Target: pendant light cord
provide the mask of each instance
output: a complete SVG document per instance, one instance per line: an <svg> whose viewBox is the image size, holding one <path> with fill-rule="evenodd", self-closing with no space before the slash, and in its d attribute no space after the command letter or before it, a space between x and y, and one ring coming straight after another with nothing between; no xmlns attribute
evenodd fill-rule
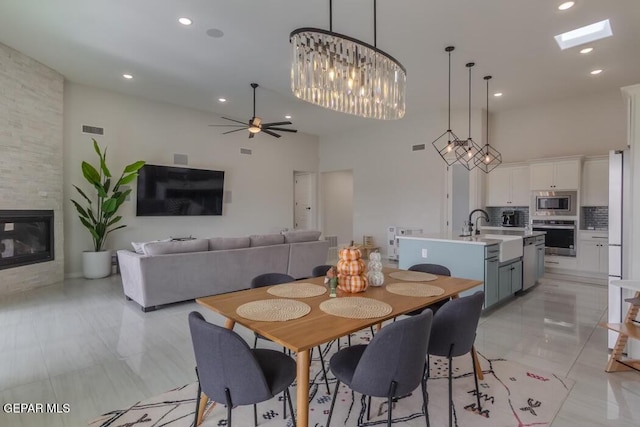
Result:
<svg viewBox="0 0 640 427"><path fill-rule="evenodd" d="M448 132L451 132L451 102L450 104L451 96L451 53L454 49L453 45L448 47L444 49L447 51L449 56L448 61Z"/></svg>
<svg viewBox="0 0 640 427"><path fill-rule="evenodd" d="M329 3L330 21L330 32L334 32L332 30L332 0L330 0Z"/></svg>
<svg viewBox="0 0 640 427"><path fill-rule="evenodd" d="M468 108L468 139L471 139L471 68L476 64L472 63L469 63L465 65L469 68L469 81Z"/></svg>
<svg viewBox="0 0 640 427"><path fill-rule="evenodd" d="M487 155L489 155L489 80L493 77L491 76L485 76L484 78L486 81L486 125L485 123L486 131L486 139L485 143L487 150Z"/></svg>
<svg viewBox="0 0 640 427"><path fill-rule="evenodd" d="M374 0L373 15L374 13L374 47L377 47L377 0Z"/></svg>

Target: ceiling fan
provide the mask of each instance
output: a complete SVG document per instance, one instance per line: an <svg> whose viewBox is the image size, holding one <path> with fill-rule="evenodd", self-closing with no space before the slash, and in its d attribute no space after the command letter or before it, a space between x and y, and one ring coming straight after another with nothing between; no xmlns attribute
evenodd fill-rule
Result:
<svg viewBox="0 0 640 427"><path fill-rule="evenodd" d="M240 129L236 129L222 133L222 135L244 130L249 130L249 138L253 138L258 133L263 132L279 139L282 136L273 131L286 132L297 132L297 130L278 127L284 125L290 125L293 123L289 121L263 123L261 118L256 116L255 109L256 111L256 89L259 85L256 83L251 83L251 87L253 88L253 117L248 122L248 124L237 120L225 117L220 117L223 119L241 124L237 125L230 124L216 125L208 125L213 127L226 126L237 127Z"/></svg>

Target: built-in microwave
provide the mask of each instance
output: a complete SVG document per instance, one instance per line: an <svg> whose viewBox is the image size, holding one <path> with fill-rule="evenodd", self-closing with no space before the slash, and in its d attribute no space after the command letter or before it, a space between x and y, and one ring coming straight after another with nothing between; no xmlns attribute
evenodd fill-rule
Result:
<svg viewBox="0 0 640 427"><path fill-rule="evenodd" d="M577 192L575 191L534 191L532 197L533 216L538 216L559 215L572 216L576 216Z"/></svg>

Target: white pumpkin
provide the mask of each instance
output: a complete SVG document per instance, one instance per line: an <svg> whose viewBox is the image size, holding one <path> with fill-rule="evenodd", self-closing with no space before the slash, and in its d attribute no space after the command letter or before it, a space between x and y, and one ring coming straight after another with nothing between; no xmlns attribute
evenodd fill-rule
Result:
<svg viewBox="0 0 640 427"><path fill-rule="evenodd" d="M371 252L369 255L369 260L372 261L376 261L381 262L381 254L378 252Z"/></svg>
<svg viewBox="0 0 640 427"><path fill-rule="evenodd" d="M384 275L382 271L378 271L370 270L367 274L369 280L369 284L372 286L382 286L384 282Z"/></svg>
<svg viewBox="0 0 640 427"><path fill-rule="evenodd" d="M378 260L370 260L368 263L367 267L368 271L381 271L382 269L382 263Z"/></svg>

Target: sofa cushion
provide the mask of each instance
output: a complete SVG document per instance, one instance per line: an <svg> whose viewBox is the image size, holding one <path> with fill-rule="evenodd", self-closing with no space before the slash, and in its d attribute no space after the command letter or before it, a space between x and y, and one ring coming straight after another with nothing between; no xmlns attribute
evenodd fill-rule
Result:
<svg viewBox="0 0 640 427"><path fill-rule="evenodd" d="M250 237L215 237L209 239L209 250L220 250L235 249L246 248L250 247Z"/></svg>
<svg viewBox="0 0 640 427"><path fill-rule="evenodd" d="M305 230L296 230L292 231L288 231L283 233L285 243L295 243L311 241L317 241L321 235L321 231Z"/></svg>
<svg viewBox="0 0 640 427"><path fill-rule="evenodd" d="M144 245L148 243L155 242L168 242L172 240L173 239L169 238L167 239L155 240L147 242L131 242L132 246L133 247L135 252L142 255L146 254L144 250Z"/></svg>
<svg viewBox="0 0 640 427"><path fill-rule="evenodd" d="M182 253L197 252L208 251L209 241L206 239L192 239L194 240L161 242L152 242L146 243L143 247L146 255L160 255Z"/></svg>
<svg viewBox="0 0 640 427"><path fill-rule="evenodd" d="M250 245L251 247L275 245L284 243L284 236L281 234L267 234L263 235L250 235Z"/></svg>

